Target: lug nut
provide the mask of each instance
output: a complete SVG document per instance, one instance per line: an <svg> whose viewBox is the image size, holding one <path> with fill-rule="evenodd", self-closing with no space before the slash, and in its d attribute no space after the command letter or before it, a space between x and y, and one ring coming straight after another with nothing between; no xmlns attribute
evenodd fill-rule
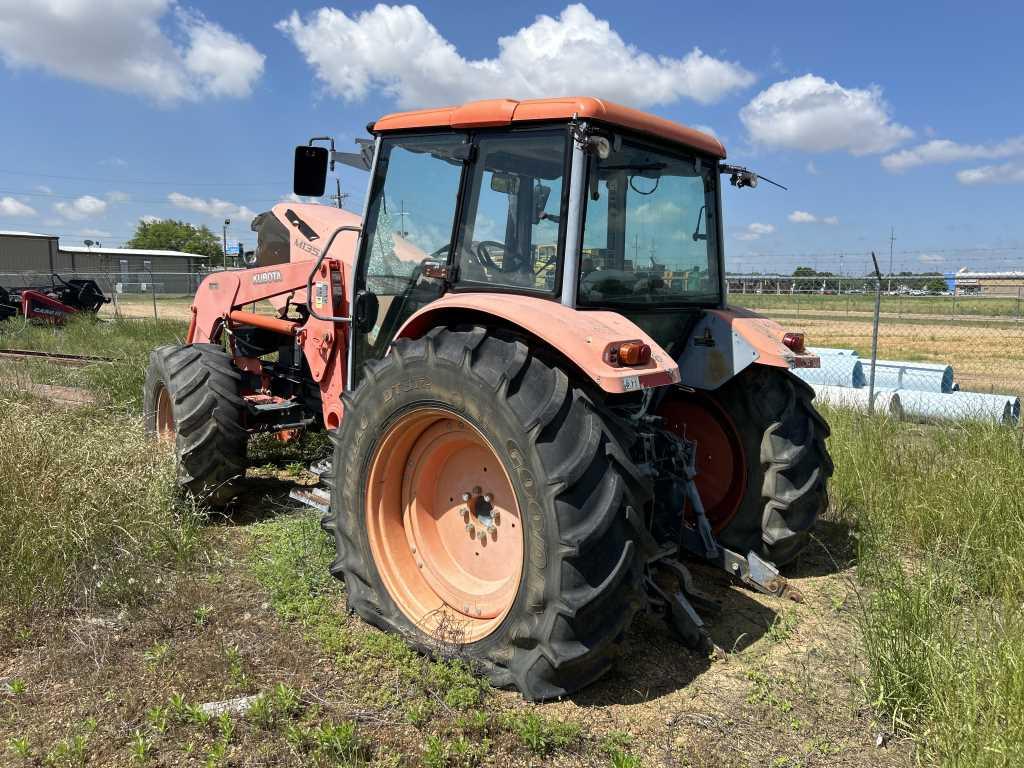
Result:
<svg viewBox="0 0 1024 768"><path fill-rule="evenodd" d="M462 516L464 520L464 522L469 523L470 517L470 512L468 508L464 507L461 511Z"/></svg>
<svg viewBox="0 0 1024 768"><path fill-rule="evenodd" d="M498 509L493 510L491 515L494 525L500 525L500 513Z"/></svg>
<svg viewBox="0 0 1024 768"><path fill-rule="evenodd" d="M471 494L465 491L462 495L462 501L467 502L471 499Z"/></svg>
<svg viewBox="0 0 1024 768"><path fill-rule="evenodd" d="M481 529L478 533L478 539L482 542L486 541L487 533L484 529Z"/></svg>
<svg viewBox="0 0 1024 768"><path fill-rule="evenodd" d="M487 527L487 533L491 535L492 537L496 537L497 532L497 528L493 524Z"/></svg>
<svg viewBox="0 0 1024 768"><path fill-rule="evenodd" d="M484 501L489 504L493 501L493 495L489 493L488 493L483 496Z"/></svg>
<svg viewBox="0 0 1024 768"><path fill-rule="evenodd" d="M472 523L468 523L465 527L466 532L472 537L476 535L475 527Z"/></svg>

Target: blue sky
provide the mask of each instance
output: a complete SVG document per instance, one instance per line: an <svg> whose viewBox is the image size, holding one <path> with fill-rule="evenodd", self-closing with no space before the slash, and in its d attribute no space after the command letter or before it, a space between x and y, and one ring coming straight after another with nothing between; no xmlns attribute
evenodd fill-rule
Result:
<svg viewBox="0 0 1024 768"><path fill-rule="evenodd" d="M588 2L584 6L556 3L422 2L405 7L343 2L324 4L172 3L166 0L53 0L49 3L0 0L0 228L55 232L67 241L122 242L142 216L178 217L215 228L229 215L231 238L252 244L247 218L289 194L292 146L315 134L333 134L344 148L376 116L406 106L433 105L490 95L516 97L588 92L633 104L669 118L713 129L726 144L730 158L790 187L726 192L725 210L727 261L732 270L790 269L798 262L836 270L840 251L847 271L862 270L868 249L888 256L890 226L895 227L898 269L1024 268L1024 96L1019 49L1024 9L1019 3L886 3L826 4ZM340 176L348 207L361 208L366 176L345 169Z"/></svg>

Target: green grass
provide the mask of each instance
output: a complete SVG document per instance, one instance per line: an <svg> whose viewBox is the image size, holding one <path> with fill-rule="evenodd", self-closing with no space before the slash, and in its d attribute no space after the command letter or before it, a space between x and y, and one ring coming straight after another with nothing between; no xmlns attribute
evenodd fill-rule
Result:
<svg viewBox="0 0 1024 768"><path fill-rule="evenodd" d="M881 311L885 313L909 315L922 314L954 317L963 316L983 316L1012 318L1024 318L1024 301L1013 297L974 298L935 296L882 296L881 301ZM757 310L771 310L793 312L825 311L836 314L874 312L874 294L862 294L829 295L816 293L788 294L765 293L761 294L731 292L729 296L730 304Z"/></svg>
<svg viewBox="0 0 1024 768"><path fill-rule="evenodd" d="M855 526L860 543L859 574L862 583L861 628L869 672L866 684L872 702L891 719L893 727L916 738L923 762L952 766L1014 766L1024 764L1024 494L1024 437L1020 431L982 425L923 427L830 410L833 433L830 444L837 468L831 492L838 517Z"/></svg>
<svg viewBox="0 0 1024 768"><path fill-rule="evenodd" d="M64 326L39 325L16 319L0 322L0 349L22 349L113 358L112 363L98 363L75 368L39 362L26 368L37 382L83 387L97 395L103 402L120 408L138 411L141 407L142 387L150 352L162 344L182 343L187 331L187 324L181 321L161 320L139 320L102 322L90 317L74 318Z"/></svg>
<svg viewBox="0 0 1024 768"><path fill-rule="evenodd" d="M177 497L172 456L145 437L140 419L89 410L65 411L31 399L17 399L0 391L0 534L0 613L23 615L37 610L54 611L85 605L131 603L154 589L164 567L187 561L198 545L198 518L194 509Z"/></svg>

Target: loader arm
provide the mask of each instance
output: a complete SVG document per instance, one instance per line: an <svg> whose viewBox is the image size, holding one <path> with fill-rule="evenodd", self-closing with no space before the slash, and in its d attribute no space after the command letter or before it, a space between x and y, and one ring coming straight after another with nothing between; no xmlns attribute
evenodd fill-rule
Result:
<svg viewBox="0 0 1024 768"><path fill-rule="evenodd" d="M292 337L301 348L309 366L312 377L321 389L324 425L333 430L340 424L343 411L340 394L344 391L348 341L348 326L323 318L332 315L347 315L349 310L341 261L325 258L318 268L311 259L246 270L211 274L201 282L191 309L192 314L187 343L218 343L224 330L230 334L238 327L253 327ZM287 318L287 305L305 306L308 282L313 286L313 300L309 305L324 317L319 318L310 313L305 321ZM288 301L284 302L277 315L259 314L245 309L246 305L291 294ZM243 370L258 373L260 361L235 355L236 365Z"/></svg>

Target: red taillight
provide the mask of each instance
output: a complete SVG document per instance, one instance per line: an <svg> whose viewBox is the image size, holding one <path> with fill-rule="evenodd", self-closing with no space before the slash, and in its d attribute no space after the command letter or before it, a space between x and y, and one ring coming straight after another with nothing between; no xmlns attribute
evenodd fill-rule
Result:
<svg viewBox="0 0 1024 768"><path fill-rule="evenodd" d="M783 335L782 344L796 353L802 353L806 351L805 342L805 333L788 332Z"/></svg>
<svg viewBox="0 0 1024 768"><path fill-rule="evenodd" d="M605 355L608 363L614 366L636 366L643 365L649 362L651 358L651 350L649 345L637 340L610 344Z"/></svg>

